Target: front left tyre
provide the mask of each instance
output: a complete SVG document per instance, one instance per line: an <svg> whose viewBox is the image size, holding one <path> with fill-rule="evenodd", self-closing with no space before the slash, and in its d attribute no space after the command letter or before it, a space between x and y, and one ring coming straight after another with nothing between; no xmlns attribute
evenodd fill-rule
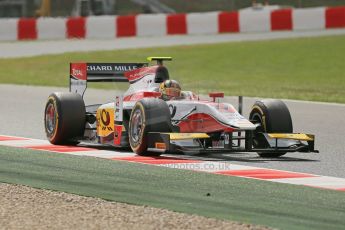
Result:
<svg viewBox="0 0 345 230"><path fill-rule="evenodd" d="M68 93L56 92L49 96L45 107L44 118L45 132L48 140L53 144L67 144L76 143L76 137L82 137L84 132L85 126L85 106L84 102L82 98L79 94L73 93Z"/></svg>
<svg viewBox="0 0 345 230"><path fill-rule="evenodd" d="M144 156L157 156L161 154L157 152L151 152L147 151L148 145L147 140L147 136L149 132L171 132L172 129L171 124L171 120L170 111L166 102L160 99L156 98L144 98L137 102L136 103L132 110L129 123L129 140L131 148L136 154Z"/></svg>

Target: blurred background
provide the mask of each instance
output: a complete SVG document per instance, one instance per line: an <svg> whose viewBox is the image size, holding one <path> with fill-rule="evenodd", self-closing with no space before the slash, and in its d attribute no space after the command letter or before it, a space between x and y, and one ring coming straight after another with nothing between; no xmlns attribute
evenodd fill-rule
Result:
<svg viewBox="0 0 345 230"><path fill-rule="evenodd" d="M101 15L123 15L145 13L171 13L217 11L230 11L253 6L258 7L266 5L279 5L285 7L292 7L297 8L321 6L332 6L345 5L345 0L255 0L194 0L109 0L0 0L0 17L31 17L50 16L55 17Z"/></svg>

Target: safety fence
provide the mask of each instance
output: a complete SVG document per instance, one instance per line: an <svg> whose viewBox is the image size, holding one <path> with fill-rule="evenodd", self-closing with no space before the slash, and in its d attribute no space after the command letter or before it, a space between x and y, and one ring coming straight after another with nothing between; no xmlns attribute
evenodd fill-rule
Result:
<svg viewBox="0 0 345 230"><path fill-rule="evenodd" d="M124 37L141 37L175 35L187 35L210 34L284 31L313 30L318 30L336 28L345 28L345 6L340 7L329 7L301 8L297 9L289 8L282 9L276 8L251 9L229 12L212 12L180 14L143 14L127 16L102 16L80 17L58 18L22 18L15 19L11 18L0 20L0 40L4 41L25 40L46 40L69 39L110 39Z"/></svg>

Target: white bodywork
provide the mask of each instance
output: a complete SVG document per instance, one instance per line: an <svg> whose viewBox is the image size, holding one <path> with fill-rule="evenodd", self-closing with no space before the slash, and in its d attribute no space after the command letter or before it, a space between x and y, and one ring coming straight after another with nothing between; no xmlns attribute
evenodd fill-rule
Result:
<svg viewBox="0 0 345 230"><path fill-rule="evenodd" d="M223 125L233 128L241 130L255 130L256 126L249 121L240 114L238 112L231 104L225 103L218 103L207 101L203 101L195 99L185 98L179 98L174 100L166 101L169 107L171 114L172 122L175 126L182 120L193 114L207 114L214 118L217 122ZM154 74L148 74L143 77L137 81L130 84L129 89L124 93L124 97L125 97L137 94L141 92L158 92L160 83L154 83ZM123 101L123 109L125 110L132 109L136 102L137 101ZM109 103L101 106L100 109L109 108L114 108L114 103Z"/></svg>

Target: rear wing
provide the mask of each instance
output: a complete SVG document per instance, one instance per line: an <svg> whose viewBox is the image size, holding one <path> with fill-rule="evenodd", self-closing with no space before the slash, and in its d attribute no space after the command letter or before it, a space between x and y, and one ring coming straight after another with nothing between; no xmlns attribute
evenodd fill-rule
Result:
<svg viewBox="0 0 345 230"><path fill-rule="evenodd" d="M124 73L128 71L134 70L143 67L148 66L148 63L70 63L70 83L69 81L70 89L69 87L70 92L77 93L83 97L87 87L87 82L128 82L128 80L125 76Z"/></svg>

